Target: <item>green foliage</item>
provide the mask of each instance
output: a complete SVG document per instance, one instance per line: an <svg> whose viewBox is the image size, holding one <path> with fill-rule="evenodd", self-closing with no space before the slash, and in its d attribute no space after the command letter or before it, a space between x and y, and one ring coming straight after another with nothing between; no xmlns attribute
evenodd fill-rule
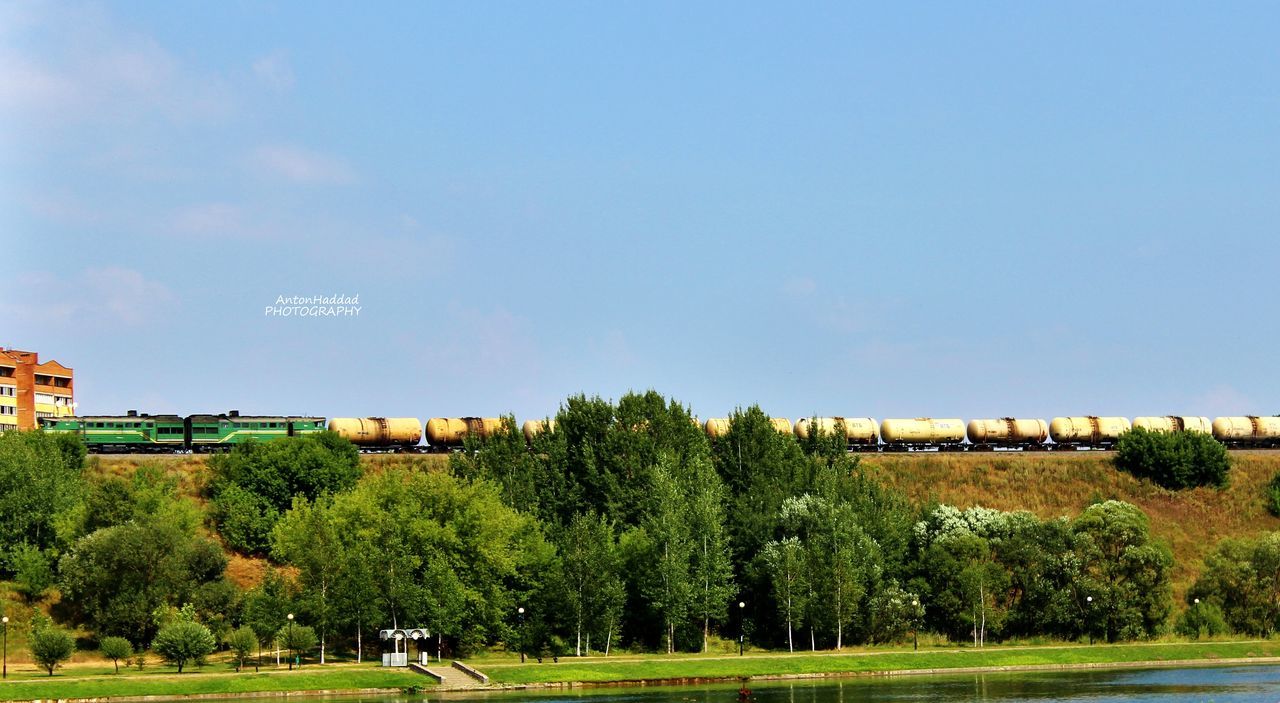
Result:
<svg viewBox="0 0 1280 703"><path fill-rule="evenodd" d="M1191 604L1179 617L1174 628L1175 632L1191 639L1199 639L1203 637L1213 637L1229 632L1222 610L1215 603L1209 602Z"/></svg>
<svg viewBox="0 0 1280 703"><path fill-rule="evenodd" d="M33 630L28 639L29 648L32 656L36 663L47 670L49 676L53 675L54 669L62 663L70 659L74 652L75 646L73 637L65 630L48 625L44 625Z"/></svg>
<svg viewBox="0 0 1280 703"><path fill-rule="evenodd" d="M1092 605L1086 608L1086 621L1092 631L1103 636L1109 642L1155 636L1165 624L1172 608L1170 578L1172 556L1168 546L1151 542L1147 517L1137 506L1112 500L1087 507L1072 524L1075 540L1075 558L1079 560L1078 590L1093 597Z"/></svg>
<svg viewBox="0 0 1280 703"><path fill-rule="evenodd" d="M560 536L561 568L560 579L569 617L567 622L573 635L575 654L582 654L584 642L589 643L592 633L598 634L597 642L607 641L612 629L620 617L624 599L621 570L621 559L612 523L593 512L576 515Z"/></svg>
<svg viewBox="0 0 1280 703"><path fill-rule="evenodd" d="M798 537L793 536L777 541L772 541L766 544L761 551L761 556L768 570L773 590L773 598L786 625L788 651L794 651L793 626L809 608L808 599L811 590L808 582L807 555L804 546Z"/></svg>
<svg viewBox="0 0 1280 703"><path fill-rule="evenodd" d="M1275 532L1250 539L1223 539L1205 560L1203 571L1188 593L1189 598L1200 598L1201 606L1212 605L1219 608L1227 625L1231 630L1246 635L1268 637L1280 628L1280 533Z"/></svg>
<svg viewBox="0 0 1280 703"><path fill-rule="evenodd" d="M76 541L61 561L59 570L64 599L75 616L90 624L99 635L115 635L127 637L136 645L143 646L157 633L151 614L162 607L191 602L204 584L221 581L227 560L216 544L197 536L189 502L168 493L145 512L138 512L128 523L98 529Z"/></svg>
<svg viewBox="0 0 1280 703"><path fill-rule="evenodd" d="M463 648L508 639L517 604L530 602L543 581L555 573L554 550L546 543L535 520L503 504L498 486L487 481L466 481L445 473L392 470L364 477L352 491L312 504L302 504L284 518L280 536L281 554L296 559L305 583L318 584L325 577L320 571L331 568L343 578L333 581L332 606L333 626L360 629L391 623L421 625L457 638ZM335 543L329 554L333 564L322 564L318 556L288 545L307 532L306 525L323 526Z"/></svg>
<svg viewBox="0 0 1280 703"><path fill-rule="evenodd" d="M270 547L271 530L281 514L289 509L295 496L313 500L324 494L349 491L361 475L358 449L331 431L261 443L251 442L236 446L230 453L212 456L209 463L212 475L209 490L212 501L212 516L220 531L234 549L250 553L265 554Z"/></svg>
<svg viewBox="0 0 1280 703"><path fill-rule="evenodd" d="M19 592L30 602L40 599L55 582L52 565L47 554L34 546L24 544L14 549L10 559L10 563L15 573L14 578Z"/></svg>
<svg viewBox="0 0 1280 703"><path fill-rule="evenodd" d="M73 508L81 497L84 448L77 437L65 434L47 434L43 432L7 432L0 435L0 557L5 560L0 566L0 571L14 572L12 557L16 548L23 544L44 551L56 546L56 525L60 515Z"/></svg>
<svg viewBox="0 0 1280 703"><path fill-rule="evenodd" d="M285 580L276 571L270 570L259 585L245 594L242 601L241 618L242 623L253 631L260 644L270 642L278 628L287 621L287 614L294 610L293 597Z"/></svg>
<svg viewBox="0 0 1280 703"><path fill-rule="evenodd" d="M291 656L296 656L305 660L306 654L317 646L318 638L313 627L295 624L282 626L275 634L275 641L277 646L289 650Z"/></svg>
<svg viewBox="0 0 1280 703"><path fill-rule="evenodd" d="M99 644L100 654L106 659L112 661L115 667L115 672L119 674L119 662L122 660L128 660L133 654L133 649L131 643L123 637L109 636L102 639Z"/></svg>
<svg viewBox="0 0 1280 703"><path fill-rule="evenodd" d="M1138 477L1149 479L1163 487L1174 490L1203 486L1226 487L1230 465L1230 459L1224 446L1210 435L1194 431L1156 432L1139 427L1123 433L1117 442L1115 461L1117 467Z"/></svg>
<svg viewBox="0 0 1280 703"><path fill-rule="evenodd" d="M336 607L338 584L346 578L344 567L348 561L343 552L347 548L338 532L329 496L321 496L314 505L301 498L295 498L292 509L273 528L273 553L278 560L300 568L302 607L319 631L322 644L322 660L324 655L323 644L328 634L341 619Z"/></svg>
<svg viewBox="0 0 1280 703"><path fill-rule="evenodd" d="M200 623L182 618L178 618L161 628L150 647L166 661L176 665L179 674L189 661L201 666L206 656L216 649L216 641L209 629Z"/></svg>
<svg viewBox="0 0 1280 703"><path fill-rule="evenodd" d="M1008 513L980 508L961 511L949 506L937 506L914 528L928 625L958 640L973 637L981 645L983 625L992 636L1052 634L1068 638L1088 634L1112 641L1156 636L1163 627L1171 609L1169 580L1172 561L1168 548L1151 540L1146 516L1137 507L1115 500L1089 506L1075 521L1057 520L1041 521L1028 513Z"/></svg>
<svg viewBox="0 0 1280 703"><path fill-rule="evenodd" d="M1268 483L1267 490L1267 510L1274 516L1280 517L1280 472L1277 472Z"/></svg>
<svg viewBox="0 0 1280 703"><path fill-rule="evenodd" d="M224 642L231 652L236 663L236 670L241 671L248 659L252 656L259 645L258 637L253 629L248 626L244 626L233 631L225 638Z"/></svg>

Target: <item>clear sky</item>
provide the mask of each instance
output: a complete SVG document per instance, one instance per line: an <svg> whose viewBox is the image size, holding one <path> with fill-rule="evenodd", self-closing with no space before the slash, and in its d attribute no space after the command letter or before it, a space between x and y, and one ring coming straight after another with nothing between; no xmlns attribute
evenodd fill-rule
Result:
<svg viewBox="0 0 1280 703"><path fill-rule="evenodd" d="M434 417L512 412L522 419L553 413L565 396L658 389L708 418L754 402L776 416L982 417L1280 413L1280 40L1280 5L1271 2L749 3L232 2L2 3L0 8L0 345L36 350L75 368L80 413L225 411ZM277 296L359 295L361 314L343 319L266 317Z"/></svg>

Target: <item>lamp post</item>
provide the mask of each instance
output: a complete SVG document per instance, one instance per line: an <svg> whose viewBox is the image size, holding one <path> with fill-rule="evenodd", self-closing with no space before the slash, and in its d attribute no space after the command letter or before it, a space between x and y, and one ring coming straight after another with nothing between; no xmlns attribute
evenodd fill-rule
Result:
<svg viewBox="0 0 1280 703"><path fill-rule="evenodd" d="M289 670L293 670L294 656L293 623L294 619L294 613L287 613L288 626Z"/></svg>
<svg viewBox="0 0 1280 703"><path fill-rule="evenodd" d="M521 605L517 610L519 617L519 643L518 647L520 654L521 663L525 663L525 633L524 622L525 608Z"/></svg>
<svg viewBox="0 0 1280 703"><path fill-rule="evenodd" d="M7 615L0 618L0 623L3 627L3 678L7 678L7 625L9 621L9 617Z"/></svg>
<svg viewBox="0 0 1280 703"><path fill-rule="evenodd" d="M745 615L744 617L745 602L740 601L738 602L740 626L739 647L739 652L740 656L744 656L745 624Z"/></svg>
<svg viewBox="0 0 1280 703"><path fill-rule="evenodd" d="M912 615L913 651L918 651L918 632L920 609L920 603L918 598L912 601L913 610Z"/></svg>
<svg viewBox="0 0 1280 703"><path fill-rule="evenodd" d="M1086 596L1086 627L1089 632L1090 645L1094 645L1094 639L1091 624L1090 622L1092 614L1092 603L1093 599L1092 596Z"/></svg>

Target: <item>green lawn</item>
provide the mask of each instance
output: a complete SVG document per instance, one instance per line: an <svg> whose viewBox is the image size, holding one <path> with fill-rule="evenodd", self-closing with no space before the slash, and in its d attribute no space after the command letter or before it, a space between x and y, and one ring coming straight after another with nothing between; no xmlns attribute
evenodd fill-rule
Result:
<svg viewBox="0 0 1280 703"><path fill-rule="evenodd" d="M34 674L27 666L20 673L10 669L9 678L0 688L0 701L16 700L86 698L114 696L167 695L209 693L234 693L260 691L313 691L343 689L425 687L432 685L430 678L401 669L390 670L370 665L313 665L296 671L228 672L220 666L208 668L216 671L193 669L178 675L169 670L146 671L103 675L75 669L61 670L53 677Z"/></svg>
<svg viewBox="0 0 1280 703"><path fill-rule="evenodd" d="M1204 643L991 647L984 649L949 649L945 651L852 651L848 653L753 654L743 657L718 655L711 657L631 657L579 659L564 658L558 663L497 664L480 665L495 683L516 684L555 682L588 682L678 679L708 679L797 674L844 673L1038 665L1043 666L1189 660L1213 660L1280 656L1280 642L1253 641Z"/></svg>

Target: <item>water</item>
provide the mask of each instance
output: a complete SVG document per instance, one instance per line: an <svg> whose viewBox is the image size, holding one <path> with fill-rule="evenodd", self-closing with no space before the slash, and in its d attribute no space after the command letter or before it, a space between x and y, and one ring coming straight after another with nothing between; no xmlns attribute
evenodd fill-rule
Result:
<svg viewBox="0 0 1280 703"><path fill-rule="evenodd" d="M1097 703L1128 701L1171 703L1213 702L1218 703L1280 703L1280 666L1254 666L1134 670L859 678L811 681L751 682L752 703L893 703L983 701L1006 703L1087 701ZM609 688L426 695L424 700L434 703L465 703L479 701L486 703L739 703L736 684L720 685L637 688ZM422 702L425 697L364 699L365 703Z"/></svg>

